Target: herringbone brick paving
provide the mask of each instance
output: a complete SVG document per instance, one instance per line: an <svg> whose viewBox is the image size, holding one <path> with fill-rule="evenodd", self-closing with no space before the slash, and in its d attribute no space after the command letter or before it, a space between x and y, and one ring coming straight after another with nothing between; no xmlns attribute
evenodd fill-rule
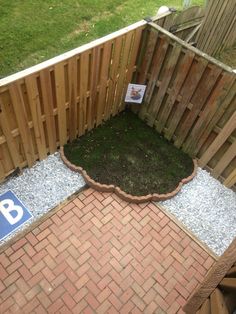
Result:
<svg viewBox="0 0 236 314"><path fill-rule="evenodd" d="M114 194L96 192L92 189L87 189L74 200L58 211L32 231L9 247L0 256L0 313L125 313L182 313L182 307L191 293L202 280L214 261L204 250L162 212L158 207L151 203L140 205L129 204L121 200Z"/></svg>

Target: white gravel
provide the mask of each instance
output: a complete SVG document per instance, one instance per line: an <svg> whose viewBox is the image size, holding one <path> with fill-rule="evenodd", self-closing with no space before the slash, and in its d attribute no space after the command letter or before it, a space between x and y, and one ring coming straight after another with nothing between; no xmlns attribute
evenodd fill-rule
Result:
<svg viewBox="0 0 236 314"><path fill-rule="evenodd" d="M84 187L85 183L81 175L72 171L64 165L60 157L59 153L55 153L44 160L36 163L31 169L24 169L22 175L9 178L7 181L0 185L0 195L9 190L12 190L15 194L30 211L33 216L31 219L9 236L0 241L0 246L29 225L51 209L62 202L68 197L83 187Z"/></svg>
<svg viewBox="0 0 236 314"><path fill-rule="evenodd" d="M179 220L189 229L217 255L221 255L236 236L236 193L222 185L219 181L210 176L208 172L199 168L198 169L197 176L189 183L183 186L182 190L173 198L169 200L159 203L163 206Z"/></svg>

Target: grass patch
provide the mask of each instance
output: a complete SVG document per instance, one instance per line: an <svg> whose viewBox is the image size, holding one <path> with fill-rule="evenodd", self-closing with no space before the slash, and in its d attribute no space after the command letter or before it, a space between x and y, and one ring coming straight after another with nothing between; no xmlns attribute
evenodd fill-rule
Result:
<svg viewBox="0 0 236 314"><path fill-rule="evenodd" d="M179 150L155 131L154 129L148 126L130 111L125 111L89 132L72 143L65 145L64 151L65 155L69 161L84 168L93 179L104 184L113 184L118 186L124 191L133 195L145 195L151 193L165 193L170 192L176 188L180 180L190 175L193 170L193 163L191 158L183 152Z"/></svg>
<svg viewBox="0 0 236 314"><path fill-rule="evenodd" d="M216 56L217 59L229 66L230 66L235 69L236 67L236 45L234 46L226 49L222 51L218 54Z"/></svg>
<svg viewBox="0 0 236 314"><path fill-rule="evenodd" d="M38 63L79 46L92 40L110 33L148 16L153 16L161 5L166 5L180 9L184 0L149 0L145 2L142 0L47 0L27 1L17 0L12 1L0 0L0 78ZM203 4L205 0L193 0L191 4Z"/></svg>

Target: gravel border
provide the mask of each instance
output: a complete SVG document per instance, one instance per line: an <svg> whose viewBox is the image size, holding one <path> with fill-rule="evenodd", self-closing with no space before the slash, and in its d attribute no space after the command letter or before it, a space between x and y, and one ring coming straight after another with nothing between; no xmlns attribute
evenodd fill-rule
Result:
<svg viewBox="0 0 236 314"><path fill-rule="evenodd" d="M37 220L53 208L58 205L71 195L85 186L85 181L81 175L72 171L67 167L65 166L60 157L59 153L55 153L44 160L36 163L33 167L24 169L22 175L9 178L8 180L0 185L0 195L9 190L13 191L15 194L30 211L33 217L23 225L6 237L0 242L0 246L6 243L10 239L22 231L35 221Z"/></svg>
<svg viewBox="0 0 236 314"><path fill-rule="evenodd" d="M169 212L175 216L179 220L199 238L203 242L217 255L221 255L236 236L236 193L222 185L219 181L215 179L206 171L198 167L197 175L193 180L183 187L181 191L173 198L159 203Z"/></svg>

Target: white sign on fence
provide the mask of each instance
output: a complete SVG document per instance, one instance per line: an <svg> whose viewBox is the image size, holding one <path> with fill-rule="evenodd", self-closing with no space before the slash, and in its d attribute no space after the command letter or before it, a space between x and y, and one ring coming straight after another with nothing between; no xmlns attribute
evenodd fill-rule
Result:
<svg viewBox="0 0 236 314"><path fill-rule="evenodd" d="M134 84L129 84L127 90L126 96L125 98L125 102L132 103L136 103L141 104L143 99L146 88L146 85Z"/></svg>

